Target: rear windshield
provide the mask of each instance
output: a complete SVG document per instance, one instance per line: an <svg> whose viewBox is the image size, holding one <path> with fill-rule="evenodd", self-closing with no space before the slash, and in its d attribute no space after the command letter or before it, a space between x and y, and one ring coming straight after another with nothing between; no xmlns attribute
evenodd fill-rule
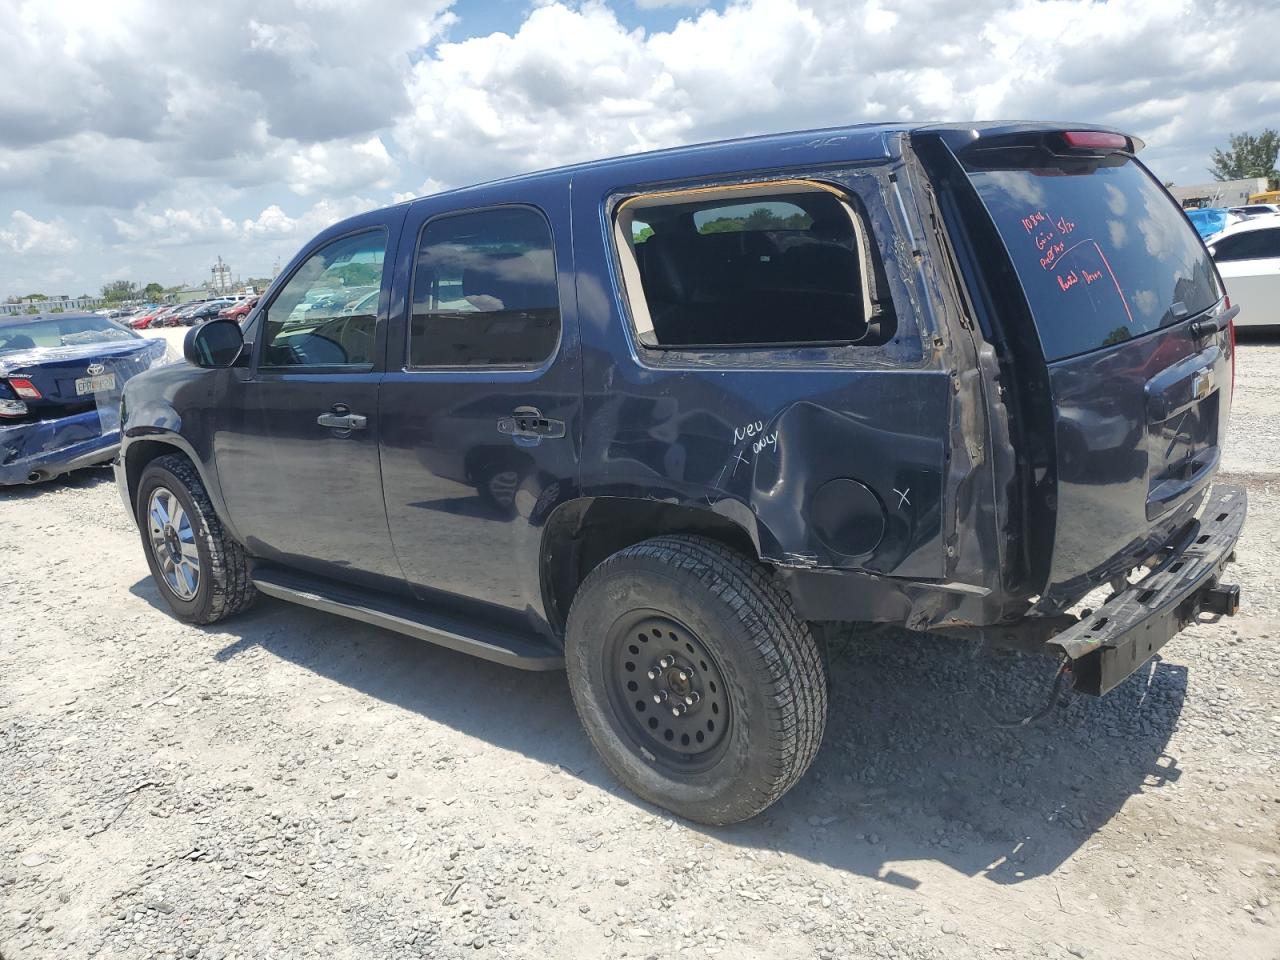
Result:
<svg viewBox="0 0 1280 960"><path fill-rule="evenodd" d="M1129 158L1031 168L999 165L986 159L979 170L969 165L968 172L1010 255L1032 310L1046 359L1053 361L1131 339L1209 309L1220 297L1217 276L1204 246L1181 212L1143 167Z"/></svg>
<svg viewBox="0 0 1280 960"><path fill-rule="evenodd" d="M0 355L18 352L38 347L55 347L112 341L138 339L137 335L105 317L95 315L50 319L33 320L25 323L0 325Z"/></svg>

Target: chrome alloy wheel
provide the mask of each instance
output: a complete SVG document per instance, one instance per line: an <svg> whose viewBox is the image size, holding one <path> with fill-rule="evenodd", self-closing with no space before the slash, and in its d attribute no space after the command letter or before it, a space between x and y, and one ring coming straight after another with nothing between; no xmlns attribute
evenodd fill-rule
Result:
<svg viewBox="0 0 1280 960"><path fill-rule="evenodd" d="M199 589L201 572L199 555L190 518L175 495L165 487L157 487L151 494L147 510L151 546L166 585L180 600L191 601Z"/></svg>

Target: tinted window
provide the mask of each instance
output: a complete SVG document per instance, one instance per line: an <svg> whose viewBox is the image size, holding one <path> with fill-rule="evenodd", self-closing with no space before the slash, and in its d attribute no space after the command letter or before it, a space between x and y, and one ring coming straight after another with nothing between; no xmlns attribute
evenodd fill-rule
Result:
<svg viewBox="0 0 1280 960"><path fill-rule="evenodd" d="M1054 361L1144 334L1210 308L1220 297L1215 271L1198 236L1156 181L1131 159L1060 162L1038 157L1034 167L1002 167L997 155L969 174L1008 250L1030 304L1046 358Z"/></svg>
<svg viewBox="0 0 1280 960"><path fill-rule="evenodd" d="M651 346L699 347L881 343L893 334L893 311L868 236L865 217L831 192L817 189L770 194L764 189L745 197L740 190L718 196L690 193L686 197L639 198L624 205L618 213L619 243L629 240L622 269L641 342Z"/></svg>
<svg viewBox="0 0 1280 960"><path fill-rule="evenodd" d="M1214 244L1214 259L1218 261L1231 261L1270 258L1280 258L1280 227L1245 232L1222 238Z"/></svg>
<svg viewBox="0 0 1280 960"><path fill-rule="evenodd" d="M554 352L559 337L560 317L551 233L542 215L527 207L511 207L438 218L427 222L420 236L414 280L409 352L410 367L467 366L527 366L540 364Z"/></svg>
<svg viewBox="0 0 1280 960"><path fill-rule="evenodd" d="M261 364L268 367L337 366L368 367L374 360L377 297L369 297L381 287L386 238L382 230L337 239L309 256L267 308L264 347Z"/></svg>
<svg viewBox="0 0 1280 960"><path fill-rule="evenodd" d="M57 347L111 341L138 339L138 335L105 317L95 315L39 320L15 324L0 324L0 354L12 353L37 347Z"/></svg>

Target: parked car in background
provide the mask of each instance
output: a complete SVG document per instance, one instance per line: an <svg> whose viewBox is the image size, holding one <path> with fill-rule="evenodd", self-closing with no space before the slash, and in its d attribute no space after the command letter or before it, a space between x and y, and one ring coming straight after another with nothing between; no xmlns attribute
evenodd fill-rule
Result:
<svg viewBox="0 0 1280 960"><path fill-rule="evenodd" d="M1189 209L1184 211L1200 236L1206 238L1221 231L1227 226L1243 219L1242 215L1232 213L1223 208L1201 208Z"/></svg>
<svg viewBox="0 0 1280 960"><path fill-rule="evenodd" d="M183 316L183 322L187 325L194 325L215 318L224 309L235 302L224 298L204 301Z"/></svg>
<svg viewBox="0 0 1280 960"><path fill-rule="evenodd" d="M1241 309L1236 323L1240 326L1280 328L1280 215L1265 214L1250 217L1230 226L1206 240L1231 302Z"/></svg>
<svg viewBox="0 0 1280 960"><path fill-rule="evenodd" d="M141 337L118 322L95 314L63 314L16 318L0 318L0 485L42 481L80 467L111 460L119 446L118 413L120 393L127 379L163 360L168 346L161 340Z"/></svg>
<svg viewBox="0 0 1280 960"><path fill-rule="evenodd" d="M1246 516L1245 489L1214 482L1232 403L1232 314L1204 245L1121 132L1037 124L864 125L687 147L517 177L367 212L326 229L297 254L244 324L215 319L186 335L186 364L151 372L128 383L117 481L163 600L180 620L210 624L248 608L259 591L525 669L565 669L579 717L610 770L641 796L696 821L727 824L762 812L803 776L822 740L829 700L824 638L831 624L885 623L988 645L1037 649L1054 658L1057 683L1094 696L1111 691L1201 613L1234 614L1240 591L1221 582ZM1111 591L1096 613L1072 611L1094 590Z"/></svg>
<svg viewBox="0 0 1280 960"><path fill-rule="evenodd" d="M259 296L251 296L239 300L233 304L226 307L220 311L218 315L220 318L229 319L240 321L247 316L259 300Z"/></svg>
<svg viewBox="0 0 1280 960"><path fill-rule="evenodd" d="M200 307L203 301L190 301L179 305L158 322L153 321L154 325L166 327L179 326L186 324L186 317Z"/></svg>
<svg viewBox="0 0 1280 960"><path fill-rule="evenodd" d="M1280 214L1280 203L1254 203L1228 208L1229 213L1242 217L1263 216L1273 214Z"/></svg>
<svg viewBox="0 0 1280 960"><path fill-rule="evenodd" d="M124 321L131 329L145 329L149 327L159 318L172 308L164 305L158 305L143 310Z"/></svg>
<svg viewBox="0 0 1280 960"><path fill-rule="evenodd" d="M175 304L166 306L154 314L148 326L153 327L164 326L168 318L179 309L179 305Z"/></svg>

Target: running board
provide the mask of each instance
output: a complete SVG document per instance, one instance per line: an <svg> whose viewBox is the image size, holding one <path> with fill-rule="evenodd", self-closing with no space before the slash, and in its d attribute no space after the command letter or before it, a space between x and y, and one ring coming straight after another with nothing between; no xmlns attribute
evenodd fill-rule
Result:
<svg viewBox="0 0 1280 960"><path fill-rule="evenodd" d="M253 584L264 594L387 629L507 666L534 671L563 670L563 655L559 650L533 633L523 634L469 621L463 618L426 609L392 596L356 591L344 585L323 582L283 569L260 567L253 572Z"/></svg>

